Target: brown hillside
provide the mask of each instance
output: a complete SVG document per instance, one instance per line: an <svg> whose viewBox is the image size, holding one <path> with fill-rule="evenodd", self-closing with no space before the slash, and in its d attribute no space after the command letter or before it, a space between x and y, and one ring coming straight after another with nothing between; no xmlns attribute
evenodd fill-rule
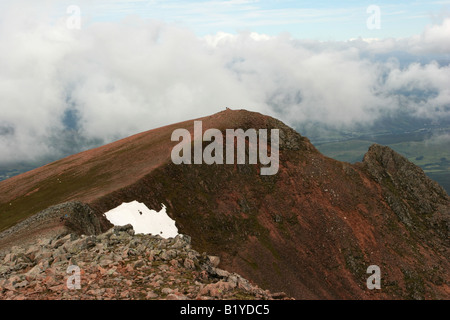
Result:
<svg viewBox="0 0 450 320"><path fill-rule="evenodd" d="M424 175L423 171L389 148L375 145L370 148L362 163L352 165L328 158L319 153L309 141L278 120L253 112L227 110L202 119L204 131L209 128L280 129L280 169L275 176L260 176L259 165L175 165L170 161L170 151L176 143L170 141L171 132L178 128L194 129L192 120L145 132L99 148L77 154L7 180L0 182L0 225L5 228L52 205L71 200L81 201L90 205L98 215L125 202L136 200L143 202L150 208L157 209L164 203L170 215L174 218L181 233L191 235L193 248L221 256L221 268L238 273L273 292L282 291L299 299L357 299L450 298L449 275L450 270L448 233L450 212L450 199L443 189ZM367 290L367 267L374 264L381 267L382 290Z"/></svg>

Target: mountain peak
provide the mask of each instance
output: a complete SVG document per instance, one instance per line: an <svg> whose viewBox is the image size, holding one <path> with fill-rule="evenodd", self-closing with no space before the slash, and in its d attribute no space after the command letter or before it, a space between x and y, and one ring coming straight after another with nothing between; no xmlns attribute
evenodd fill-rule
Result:
<svg viewBox="0 0 450 320"><path fill-rule="evenodd" d="M448 250L448 227L450 203L448 195L419 168L391 149L378 145L372 145L361 163L354 165L337 161L324 156L304 137L277 119L250 111L227 109L210 116L178 123L141 133L119 141L63 159L19 176L0 182L0 220L3 228L58 203L77 201L87 204L98 217L102 232L110 226L103 214L123 203L137 201L158 212L163 204L180 233L192 235L192 246L198 251L219 256L224 269L241 275L265 289L284 292L298 299L362 298L366 299L391 298L448 298L449 262L446 254ZM259 175L261 164L176 164L171 161L171 150L178 143L171 140L172 131L182 128L193 134L195 121L202 121L202 131L209 129L279 129L279 169L275 175ZM367 269L373 265L381 266L385 287L380 291L371 291L366 287Z"/></svg>
<svg viewBox="0 0 450 320"><path fill-rule="evenodd" d="M421 204L417 207L418 213L429 213L435 211L439 205L447 205L450 199L445 190L437 183L428 177L421 168L411 162L406 158L393 150L387 146L382 146L377 144L373 144L363 158L363 162L364 166L374 179L389 189L406 196L410 199L418 200Z"/></svg>

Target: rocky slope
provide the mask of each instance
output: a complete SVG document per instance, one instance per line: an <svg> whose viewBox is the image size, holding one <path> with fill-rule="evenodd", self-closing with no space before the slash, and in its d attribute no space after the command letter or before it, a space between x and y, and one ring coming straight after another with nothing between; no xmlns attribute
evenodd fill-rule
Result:
<svg viewBox="0 0 450 320"><path fill-rule="evenodd" d="M420 228L424 232L431 231L436 233L443 239L449 241L450 211L449 202L449 198L445 190L437 183L427 177L421 168L410 162L405 158L388 147L375 144L370 147L363 160L362 167L373 179L381 185L384 197L401 222L407 226L416 229Z"/></svg>
<svg viewBox="0 0 450 320"><path fill-rule="evenodd" d="M0 232L0 251L13 245L26 245L38 241L43 237L49 237L50 234L58 235L62 232L69 232L81 235L95 235L100 233L111 225L101 218L87 205L83 203L75 201L76 202L68 202L52 206L33 215L16 224L12 227Z"/></svg>
<svg viewBox="0 0 450 320"><path fill-rule="evenodd" d="M422 170L389 148L376 145L372 146L361 163L353 165L324 157L307 139L276 119L244 110L227 110L202 119L204 130L215 127L223 132L227 129L280 129L280 166L277 175L261 176L259 164L229 165L174 165L169 158L174 143L170 138L172 131L183 127L193 132L193 120L153 130L92 150L69 157L19 176L0 182L0 225L5 228L50 206L76 200L88 205L97 218L102 233L111 227L101 214L125 202L138 201L159 212L163 203L181 233L192 235L192 246L195 250L219 256L221 268L234 272L273 292L283 291L296 299L450 299L449 227L450 199L443 189L424 175ZM370 290L366 287L367 269L372 264L381 268L382 290ZM68 227L54 221L55 227L49 230L39 226L34 234L49 233ZM0 247L10 245L11 235L0 240ZM26 238L27 228L23 232L19 238Z"/></svg>
<svg viewBox="0 0 450 320"><path fill-rule="evenodd" d="M135 234L131 225L113 228L103 234L90 236L62 233L54 237L42 239L37 243L19 247L15 246L0 255L0 299L122 299L170 299L175 300L198 299L202 300L219 299L278 299L287 297L282 293L272 294L255 286L239 275L217 268L219 258L200 254L191 248L190 237L182 235L169 239L164 239L158 236ZM68 272L69 265L79 267L79 288L75 287L74 273Z"/></svg>

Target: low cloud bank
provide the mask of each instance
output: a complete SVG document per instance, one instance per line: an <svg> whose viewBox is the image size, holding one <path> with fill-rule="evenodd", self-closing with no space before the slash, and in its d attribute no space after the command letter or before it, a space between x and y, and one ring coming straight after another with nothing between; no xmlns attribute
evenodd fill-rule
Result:
<svg viewBox="0 0 450 320"><path fill-rule="evenodd" d="M226 107L246 109L272 115L294 126L313 123L339 129L371 124L382 116L401 113L428 119L450 119L450 19L428 27L419 35L406 39L365 40L359 39L343 42L324 42L294 39L287 35L272 37L263 34L243 33L235 35L223 33L198 38L191 31L157 21L146 21L131 17L117 23L94 23L77 30L67 28L65 19L50 22L34 12L11 7L0 12L0 163L35 160L50 155L57 156L75 152L156 127L221 111Z"/></svg>

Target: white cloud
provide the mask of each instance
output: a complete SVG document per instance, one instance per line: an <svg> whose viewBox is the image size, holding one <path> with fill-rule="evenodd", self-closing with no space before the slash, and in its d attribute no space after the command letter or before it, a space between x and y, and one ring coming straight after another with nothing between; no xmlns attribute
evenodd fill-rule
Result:
<svg viewBox="0 0 450 320"><path fill-rule="evenodd" d="M444 148L450 145L450 134L448 133L439 133L431 136L429 139L425 140L425 144L426 146L433 145L440 145Z"/></svg>
<svg viewBox="0 0 450 320"><path fill-rule="evenodd" d="M405 39L335 42L302 41L293 39L286 34L275 37L253 33L243 33L236 35L220 33L199 39L192 31L155 21L151 22L130 18L117 23L93 23L78 30L68 30L64 19L53 22L46 18L44 9L34 11L13 7L0 12L0 162L29 160L39 156L58 153L67 138L67 129L82 142L100 138L106 142L166 124L211 114L228 107L248 109L275 116L289 123L316 122L337 127L350 127L355 124L370 123L384 114L403 109L422 117L436 118L449 116L450 95L448 85L450 78L450 67L432 62L402 65L397 54L390 53L401 51L410 54L438 54L448 57L450 53L446 39L450 39L450 18L439 25L429 27L416 37Z"/></svg>
<svg viewBox="0 0 450 320"><path fill-rule="evenodd" d="M422 34L418 38L414 36L413 40L417 42L418 50L427 52L431 51L435 53L444 53L448 54L450 51L450 18L444 20L442 24L438 25L434 25L428 26Z"/></svg>

